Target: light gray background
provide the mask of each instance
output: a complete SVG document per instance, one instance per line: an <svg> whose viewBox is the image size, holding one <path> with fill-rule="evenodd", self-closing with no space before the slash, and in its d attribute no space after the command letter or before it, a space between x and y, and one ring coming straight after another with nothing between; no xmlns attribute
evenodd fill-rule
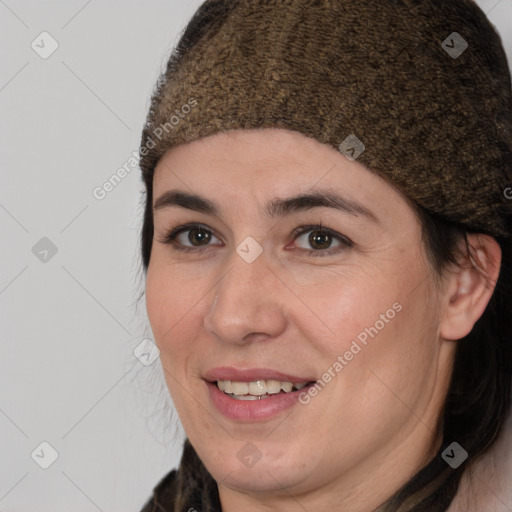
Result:
<svg viewBox="0 0 512 512"><path fill-rule="evenodd" d="M0 100L1 166L0 215L2 264L0 268L1 347L0 370L0 512L138 512L159 479L179 462L183 431L169 415L170 407L158 360L146 367L132 353L144 338L151 338L143 301L137 309L136 300L140 291L138 241L141 220L139 171L137 167L101 201L91 194L137 151L151 92L181 31L202 0L134 1L67 0L49 2L0 0ZM510 62L512 58L512 0L479 0L479 4L500 31ZM60 46L48 59L42 59L30 46L43 30L51 34ZM44 263L33 254L32 247L45 236L57 247L57 253ZM58 452L58 459L46 470L36 463L50 460L50 451L39 443L46 441Z"/></svg>

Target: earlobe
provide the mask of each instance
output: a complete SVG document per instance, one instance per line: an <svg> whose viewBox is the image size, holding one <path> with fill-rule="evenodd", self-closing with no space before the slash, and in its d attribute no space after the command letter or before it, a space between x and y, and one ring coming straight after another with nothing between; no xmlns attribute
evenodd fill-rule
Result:
<svg viewBox="0 0 512 512"><path fill-rule="evenodd" d="M448 282L445 288L443 311L439 331L441 338L448 340L458 340L466 336L472 330L474 325L484 312L493 294L498 277L501 261L501 248L495 239L487 235L477 234L469 234L467 238L471 249L470 254L465 253L459 266L447 277Z"/></svg>

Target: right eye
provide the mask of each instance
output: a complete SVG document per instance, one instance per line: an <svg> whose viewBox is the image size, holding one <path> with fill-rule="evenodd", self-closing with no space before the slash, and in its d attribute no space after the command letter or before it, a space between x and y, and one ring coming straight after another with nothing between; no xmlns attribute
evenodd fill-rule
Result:
<svg viewBox="0 0 512 512"><path fill-rule="evenodd" d="M165 234L163 239L159 242L171 245L174 249L187 252L192 251L202 251L201 247L207 247L213 235L216 239L211 230L200 224L196 223L188 223L190 224L181 225L174 228ZM193 245L189 246L184 244L185 239L179 240L179 236L187 232L189 233L186 239ZM199 242L199 245L195 246L194 242Z"/></svg>

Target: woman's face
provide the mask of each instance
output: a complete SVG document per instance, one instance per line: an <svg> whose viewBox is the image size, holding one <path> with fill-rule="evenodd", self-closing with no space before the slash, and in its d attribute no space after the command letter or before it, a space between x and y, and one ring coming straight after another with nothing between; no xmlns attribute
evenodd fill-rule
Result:
<svg viewBox="0 0 512 512"><path fill-rule="evenodd" d="M421 241L421 227L412 209L398 192L375 174L330 147L290 130L268 129L220 133L169 150L156 167L153 186L154 236L146 286L147 311L169 390L186 433L210 473L217 480L221 494L256 491L260 497L281 492L283 486L296 497L332 486L340 490L351 486L356 494L362 482L377 482L381 490L389 479L399 486L432 457L440 441L435 431L451 370L454 346L439 337L441 289L436 287ZM275 381L287 381L286 375L300 383L317 381L317 385L256 400L236 400L207 381L266 381L232 385L232 393L276 391ZM170 191L198 197L214 206L215 212L207 210L199 200L170 200ZM170 244L164 241L169 231L189 223L201 224L178 233ZM337 207L318 200L329 195L338 196ZM317 199L289 201L300 195L314 195Z"/></svg>

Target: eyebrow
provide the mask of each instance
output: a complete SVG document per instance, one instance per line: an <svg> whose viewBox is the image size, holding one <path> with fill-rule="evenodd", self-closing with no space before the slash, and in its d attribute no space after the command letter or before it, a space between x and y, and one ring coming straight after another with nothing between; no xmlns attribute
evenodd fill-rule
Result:
<svg viewBox="0 0 512 512"><path fill-rule="evenodd" d="M313 193L303 194L283 199L278 198L269 201L264 211L266 215L272 218L289 216L294 213L307 210L316 207L323 207L336 209L355 216L362 216L375 223L380 224L379 220L373 212L354 200L343 197L330 191L317 191ZM218 204L200 195L177 190L171 190L162 194L155 202L153 211L176 206L211 215L219 216L220 208Z"/></svg>

